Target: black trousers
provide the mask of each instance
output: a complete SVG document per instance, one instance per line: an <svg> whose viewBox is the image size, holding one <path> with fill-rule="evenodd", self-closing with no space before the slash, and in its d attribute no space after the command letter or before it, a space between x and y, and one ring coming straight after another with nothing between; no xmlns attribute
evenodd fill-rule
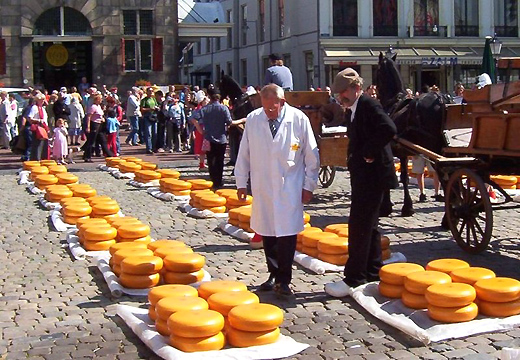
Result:
<svg viewBox="0 0 520 360"><path fill-rule="evenodd" d="M351 174L351 186L352 190L351 205L349 220L349 257L346 264L344 272L344 280L349 286L354 287L365 283L370 280L377 278L382 265L381 244L381 236L378 230L379 212L382 202L384 190L375 183L374 179L377 175L368 178L364 176L360 177Z"/></svg>
<svg viewBox="0 0 520 360"><path fill-rule="evenodd" d="M210 150L206 154L208 165L209 174L214 188L218 188L222 187L222 182L224 163L224 158L227 144L222 144L211 142Z"/></svg>
<svg viewBox="0 0 520 360"><path fill-rule="evenodd" d="M92 152L93 146L97 141L101 147L103 151L106 156L114 156L113 152L109 148L108 150L106 135L101 130L101 123L90 122L90 131L87 137L87 143L85 147L85 159L92 159Z"/></svg>
<svg viewBox="0 0 520 360"><path fill-rule="evenodd" d="M282 237L262 236L263 240L263 244L268 270L270 274L270 277L274 277L276 283L285 284L290 284L292 277L292 264L296 248L297 238L296 234Z"/></svg>

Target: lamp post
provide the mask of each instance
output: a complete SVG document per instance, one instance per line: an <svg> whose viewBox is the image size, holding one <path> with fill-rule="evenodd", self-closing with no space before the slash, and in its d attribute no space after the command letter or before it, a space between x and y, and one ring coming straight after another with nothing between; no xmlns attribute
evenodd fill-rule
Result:
<svg viewBox="0 0 520 360"><path fill-rule="evenodd" d="M493 39L491 39L490 44L491 53L492 53L495 64L495 83L497 82L498 74L498 70L497 66L498 58L500 55L502 47L502 43L501 40L500 42L495 32Z"/></svg>
<svg viewBox="0 0 520 360"><path fill-rule="evenodd" d="M389 45L389 47L386 52L385 54L387 58L392 58L395 54L396 53L395 50L394 50L392 45Z"/></svg>

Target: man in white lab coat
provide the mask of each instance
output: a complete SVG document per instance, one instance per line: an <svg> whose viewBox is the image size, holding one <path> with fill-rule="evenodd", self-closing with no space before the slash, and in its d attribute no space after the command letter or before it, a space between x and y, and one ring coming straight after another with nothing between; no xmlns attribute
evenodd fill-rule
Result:
<svg viewBox="0 0 520 360"><path fill-rule="evenodd" d="M289 285L292 277L292 263L296 246L296 234L303 230L303 204L311 200L312 192L316 189L319 169L319 156L317 146L308 117L301 111L285 103L284 90L276 84L268 84L260 91L262 107L253 111L248 115L235 168L236 183L239 197L243 199L247 196L247 183L249 178L254 199L252 208L251 227L256 233L262 235L268 270L270 274L269 279L260 286L259 290L267 291L274 290L281 295L292 295Z"/></svg>

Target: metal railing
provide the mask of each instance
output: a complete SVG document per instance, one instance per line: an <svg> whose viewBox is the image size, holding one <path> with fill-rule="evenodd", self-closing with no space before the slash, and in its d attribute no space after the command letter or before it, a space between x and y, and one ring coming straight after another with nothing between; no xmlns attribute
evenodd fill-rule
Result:
<svg viewBox="0 0 520 360"><path fill-rule="evenodd" d="M419 26L413 26L413 34L410 34L410 36L418 36L439 37L447 37L448 33L447 28L447 26L443 26L433 25L434 26L429 25L421 26L423 25Z"/></svg>
<svg viewBox="0 0 520 360"><path fill-rule="evenodd" d="M380 25L374 24L374 31L373 29L374 36L397 36L398 34L398 29L397 25Z"/></svg>
<svg viewBox="0 0 520 360"><path fill-rule="evenodd" d="M497 36L504 37L518 37L518 27L516 26L495 26L495 33Z"/></svg>
<svg viewBox="0 0 520 360"><path fill-rule="evenodd" d="M333 32L334 36L358 36L358 29L357 25L342 25L337 24L333 25Z"/></svg>
<svg viewBox="0 0 520 360"><path fill-rule="evenodd" d="M473 36L478 37L479 35L479 26L477 25L456 25L455 28L455 36Z"/></svg>

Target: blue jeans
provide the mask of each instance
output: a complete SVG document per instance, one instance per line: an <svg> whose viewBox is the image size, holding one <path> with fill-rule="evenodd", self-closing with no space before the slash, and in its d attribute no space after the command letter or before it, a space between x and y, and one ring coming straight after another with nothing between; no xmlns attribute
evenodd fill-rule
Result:
<svg viewBox="0 0 520 360"><path fill-rule="evenodd" d="M145 143L144 130L145 127L144 122L144 116L143 118L142 116L138 118L138 127L139 143L141 144Z"/></svg>
<svg viewBox="0 0 520 360"><path fill-rule="evenodd" d="M144 138L146 145L146 150L147 152L152 151L156 149L157 135L157 121L150 121L148 116L142 118L144 118Z"/></svg>
<svg viewBox="0 0 520 360"><path fill-rule="evenodd" d="M131 128L131 132L130 133L126 139L126 142L132 142L132 146L137 144L139 129L139 117L137 116L131 116L128 118L130 123Z"/></svg>
<svg viewBox="0 0 520 360"><path fill-rule="evenodd" d="M117 154L120 154L121 152L121 147L120 140L119 135L120 137L120 132L119 128L117 128L116 133L116 148ZM116 154L113 155L116 156Z"/></svg>

